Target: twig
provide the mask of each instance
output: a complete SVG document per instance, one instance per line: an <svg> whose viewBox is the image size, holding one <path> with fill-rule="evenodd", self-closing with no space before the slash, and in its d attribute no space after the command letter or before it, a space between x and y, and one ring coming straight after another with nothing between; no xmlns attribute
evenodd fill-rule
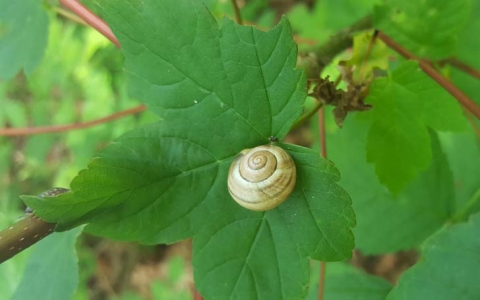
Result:
<svg viewBox="0 0 480 300"><path fill-rule="evenodd" d="M84 6L75 0L59 0L62 4L73 12L87 23L98 31L118 47L120 48L120 44L114 35L110 28L104 21L94 14Z"/></svg>
<svg viewBox="0 0 480 300"><path fill-rule="evenodd" d="M311 110L304 114L299 117L292 126L292 130L296 128L308 120L314 115L322 108L323 104L323 103L317 100L314 107Z"/></svg>
<svg viewBox="0 0 480 300"><path fill-rule="evenodd" d="M31 212L27 212L24 218L14 224L10 227L0 232L0 264L10 258L24 250L53 232L56 225L57 224L45 222ZM47 197L54 197L68 192L71 190L63 188L58 187L52 188L39 194L38 197L42 198ZM31 210L28 207L27 210Z"/></svg>
<svg viewBox="0 0 480 300"><path fill-rule="evenodd" d="M52 133L68 131L81 129L97 125L115 120L129 115L136 114L142 112L146 109L145 105L139 105L139 106L129 109L112 114L112 115L95 120L82 123L78 123L65 125L51 126L47 126L27 128L8 128L0 129L0 136L17 136L39 134Z"/></svg>
<svg viewBox="0 0 480 300"><path fill-rule="evenodd" d="M241 25L243 24L242 19L242 18L238 4L236 0L231 0L233 8L234 8L235 16L237 23Z"/></svg>
<svg viewBox="0 0 480 300"><path fill-rule="evenodd" d="M8 228L0 231L0 264L27 248L34 244L53 232L53 230L56 224L47 223L43 221L38 217L33 214L26 214L25 217Z"/></svg>
<svg viewBox="0 0 480 300"><path fill-rule="evenodd" d="M419 65L422 70L439 84L454 97L456 98L458 102L470 112L477 118L480 119L480 107L476 103L460 90L451 82L437 71L427 62L417 57L401 46L388 36L380 31L378 34L378 38L382 40L385 44L407 59L410 59L418 61Z"/></svg>
<svg viewBox="0 0 480 300"><path fill-rule="evenodd" d="M456 58L450 58L443 61L453 66L475 78L480 79L480 71L477 70L464 63Z"/></svg>
<svg viewBox="0 0 480 300"><path fill-rule="evenodd" d="M374 32L371 39L370 40L367 50L364 57L363 58L360 69L359 74L359 78L363 78L362 77L365 67L366 63L368 60L370 56L373 46L374 45L378 34L378 30L374 30Z"/></svg>

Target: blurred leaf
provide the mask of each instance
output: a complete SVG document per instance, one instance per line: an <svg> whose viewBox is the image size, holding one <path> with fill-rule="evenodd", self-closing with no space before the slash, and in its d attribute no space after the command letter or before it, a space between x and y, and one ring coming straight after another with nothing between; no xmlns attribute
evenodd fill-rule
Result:
<svg viewBox="0 0 480 300"><path fill-rule="evenodd" d="M26 116L25 117L26 112L26 108L24 104L20 101L11 100L7 99L1 99L2 110L1 108L0 113L0 120L3 120L3 122L8 122L11 127L26 127L27 123Z"/></svg>
<svg viewBox="0 0 480 300"><path fill-rule="evenodd" d="M379 0L324 0L317 1L312 11L302 4L297 5L288 13L288 17L292 24L293 29L303 38L307 38L314 39L320 42L327 42L331 35L337 31L346 28L362 18L370 15L374 4L382 2Z"/></svg>
<svg viewBox="0 0 480 300"><path fill-rule="evenodd" d="M444 133L440 134L440 140L447 156L455 179L455 191L457 211L457 217L468 218L469 214L475 211L475 202L479 200L475 196L480 190L480 159L480 145L478 142L478 138L472 130L466 133L459 133L455 134L449 133ZM472 212L470 209L474 209Z"/></svg>
<svg viewBox="0 0 480 300"><path fill-rule="evenodd" d="M390 283L379 277L368 274L344 262L335 262L326 264L326 273L325 282L324 299L333 300L384 300L386 296L392 288ZM314 263L310 284L311 287L306 300L318 300L319 267L319 263Z"/></svg>
<svg viewBox="0 0 480 300"><path fill-rule="evenodd" d="M432 299L437 300L446 299L480 299L480 286L478 282L480 266L480 213L471 217L469 221L444 228L427 240L422 247L422 259L400 277L398 284L386 299L418 299L427 300Z"/></svg>
<svg viewBox="0 0 480 300"><path fill-rule="evenodd" d="M14 257L0 264L0 300L11 300L13 294L14 294L22 279L27 261L30 254L30 251L27 250L20 253Z"/></svg>
<svg viewBox="0 0 480 300"><path fill-rule="evenodd" d="M478 17L480 14L480 1L475 0L465 27L459 36L458 49L455 56L461 61L469 65L476 70L480 70L480 59L478 59L478 49L480 49L480 39L475 38L480 30L480 18ZM480 84L478 84L478 78L476 78L452 67L451 76L452 80L455 84L458 87L480 105Z"/></svg>
<svg viewBox="0 0 480 300"><path fill-rule="evenodd" d="M90 299L92 292L97 290L91 288L92 277L94 279L99 269L99 260L95 251L92 251L91 244L90 246L85 243L86 239L79 237L77 245L78 268L78 272L79 282L78 287L70 300L81 300Z"/></svg>
<svg viewBox="0 0 480 300"><path fill-rule="evenodd" d="M25 250L6 261L0 264L0 300L10 300L22 279L26 263L30 254L31 249L25 249ZM15 222L19 216L20 216L24 213L16 209L12 209L11 201L10 197L12 196L6 188L0 195L0 228L2 229L6 228ZM6 148L3 144L0 148L0 152ZM5 160L0 155L0 162L9 160ZM3 173L0 169L0 174L4 174Z"/></svg>
<svg viewBox="0 0 480 300"><path fill-rule="evenodd" d="M8 0L0 0L0 38L0 78L8 79L14 76L22 69L28 74L36 67L43 57L45 48L47 44L48 32L48 17L42 6L41 1L33 0L12 1Z"/></svg>
<svg viewBox="0 0 480 300"><path fill-rule="evenodd" d="M28 260L24 276L12 299L13 300L37 300L35 299L63 300L71 298L78 284L78 269L76 252L75 247L76 240L82 229L83 228L77 228L68 232L58 233L54 233L36 244Z"/></svg>
<svg viewBox="0 0 480 300"><path fill-rule="evenodd" d="M416 54L417 56L424 57L434 60L442 59L452 55L456 52L458 44L458 37L465 25L465 20L468 18L471 6L471 0L465 0L452 1L448 0L435 0L415 1L393 0L384 5L376 7L374 13L374 23L376 27L384 32L392 38L398 43Z"/></svg>
<svg viewBox="0 0 480 300"><path fill-rule="evenodd" d="M250 0L248 1L237 1L244 24L255 24L255 26L259 26L265 28L269 28L274 25L275 17L275 10L270 9L269 0ZM210 12L214 15L216 19L220 21L226 17L235 20L236 18L233 6L231 1L207 0L202 1L208 8Z"/></svg>
<svg viewBox="0 0 480 300"><path fill-rule="evenodd" d="M165 280L157 281L153 282L151 290L154 299L164 299L187 300L192 300L192 294L189 290L185 290L180 284L181 277L185 276L185 263L183 258L177 256L169 259L168 264L168 276Z"/></svg>
<svg viewBox="0 0 480 300"><path fill-rule="evenodd" d="M394 194L399 193L420 172L427 169L431 162L430 139L428 133L428 127L442 131L449 131L462 130L466 128L466 123L461 108L452 96L421 71L416 62L409 61L402 64L386 78L377 78L370 87L370 93L365 102L373 105L372 109L364 114L374 120L368 134L367 145L367 160L375 164L376 172L381 182L387 186Z"/></svg>
<svg viewBox="0 0 480 300"><path fill-rule="evenodd" d="M361 121L357 118L348 118L342 129L328 135L328 153L329 157L339 169L342 175L341 183L352 197L354 210L356 214L357 224L354 231L356 247L366 254L377 254L409 249L417 246L446 223L453 213L454 202L453 179L446 160L435 135L431 135L433 157L431 165L427 170L420 173L418 177L408 184L404 191L395 197L380 183L374 171L374 167L365 161L365 149L368 127L367 122Z"/></svg>
<svg viewBox="0 0 480 300"><path fill-rule="evenodd" d="M174 284L178 283L178 282L184 274L186 270L185 269L185 263L182 257L177 256L172 258L171 258L168 263L169 275L169 280Z"/></svg>
<svg viewBox="0 0 480 300"><path fill-rule="evenodd" d="M12 145L11 141L8 140L4 138L0 138L0 162L6 162L11 161L13 145ZM8 164L6 163L0 163L0 176L7 173L8 168ZM8 202L8 201L3 202L3 204L9 203Z"/></svg>
<svg viewBox="0 0 480 300"><path fill-rule="evenodd" d="M389 54L390 50L383 42L378 39L375 42L372 47L367 60L365 60L369 46L372 40L372 33L364 32L355 36L353 40L353 51L352 56L346 63L347 66L355 67L354 72L354 78L355 82L365 82L365 79L373 78L372 77L374 69L388 70Z"/></svg>
<svg viewBox="0 0 480 300"><path fill-rule="evenodd" d="M475 68L480 69L480 61L478 58L478 49L480 49L480 39L474 38L478 33L480 29L480 18L478 18L480 11L480 1L474 0L470 2L472 2L471 8L468 12L468 16L464 22L466 23L462 30L459 34L458 41L458 48L456 52L456 57ZM464 2L464 0L458 2Z"/></svg>

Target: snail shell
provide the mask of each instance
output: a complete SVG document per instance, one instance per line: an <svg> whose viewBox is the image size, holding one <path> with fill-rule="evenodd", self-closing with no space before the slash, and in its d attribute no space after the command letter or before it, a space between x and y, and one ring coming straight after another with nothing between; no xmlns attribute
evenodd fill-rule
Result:
<svg viewBox="0 0 480 300"><path fill-rule="evenodd" d="M272 209L284 202L289 196L294 188L296 180L296 169L292 158L286 151L279 147L272 145L264 145L242 151L231 164L228 177L228 186L230 194L237 203L248 209L256 211L264 211Z"/></svg>

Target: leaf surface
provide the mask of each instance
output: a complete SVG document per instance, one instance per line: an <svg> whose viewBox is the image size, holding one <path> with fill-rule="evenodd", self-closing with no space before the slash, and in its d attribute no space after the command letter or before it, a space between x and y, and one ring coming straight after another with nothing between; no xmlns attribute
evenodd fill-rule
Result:
<svg viewBox="0 0 480 300"><path fill-rule="evenodd" d="M480 298L480 286L478 283L478 278L480 266L480 214L474 214L467 223L461 223L445 228L441 230L426 241L422 248L422 260L402 275L397 285L392 291L386 299L398 299L476 299Z"/></svg>
<svg viewBox="0 0 480 300"><path fill-rule="evenodd" d="M78 285L78 267L75 243L82 228L77 228L68 232L54 233L48 237L36 244L28 260L24 275L12 299L15 300L38 299L46 299L57 300L70 299Z"/></svg>
<svg viewBox="0 0 480 300"><path fill-rule="evenodd" d="M368 134L367 151L367 160L375 164L376 172L381 182L387 186L393 193L398 193L414 178L422 171L426 170L430 164L432 158L428 128L444 131L456 131L465 129L465 123L460 106L447 92L421 71L416 62L409 61L403 63L386 78L376 79L371 86L369 95L365 101L374 107L364 114L374 120Z"/></svg>
<svg viewBox="0 0 480 300"><path fill-rule="evenodd" d="M47 45L48 33L48 17L43 7L41 2L33 0L18 1L0 0L0 38L0 78L7 79L11 78L23 68L28 75L36 67L43 57L45 49Z"/></svg>
<svg viewBox="0 0 480 300"><path fill-rule="evenodd" d="M459 35L466 23L471 7L471 0L465 0L454 1L444 0L408 1L397 0L393 0L382 6L377 6L374 11L374 23L376 27L384 32L400 44L418 56L436 60L446 58L454 54L458 45Z"/></svg>
<svg viewBox="0 0 480 300"><path fill-rule="evenodd" d="M314 7L310 10L305 4L298 4L287 14L295 31L304 38L314 39L323 43L328 41L329 37L338 31L351 25L360 19L365 17L371 14L373 5L382 2L377 0L323 0L325 1L316 2Z"/></svg>
<svg viewBox="0 0 480 300"><path fill-rule="evenodd" d="M340 182L352 198L357 224L354 230L356 247L366 254L373 254L390 253L415 247L419 245L428 237L444 225L454 214L455 201L454 180L447 160L434 133L428 135L432 141L432 162L428 169L422 172L397 195L393 195L387 188L380 183L373 166L365 161L365 148L369 125L368 123L353 116L346 119L346 123L342 129L328 135L328 149L329 157L339 169L342 175Z"/></svg>
<svg viewBox="0 0 480 300"><path fill-rule="evenodd" d="M287 144L278 144L291 154L297 166L297 184L293 193L285 203L267 212L253 212L238 206L228 194L227 175L231 162L241 150L269 142L269 137L283 138L301 112L306 92L304 74L295 68L297 54L288 23L285 19L268 33L262 32L252 27L240 26L226 18L220 28L200 1L145 1L140 2L100 0L106 18L122 45L133 95L145 101L150 109L160 117L159 122L131 131L118 139L95 157L86 170L81 171L71 184L72 192L54 198L22 197L43 219L57 223L57 230L64 230L87 222L86 231L116 239L142 242L150 244L169 243L194 236L194 264L197 283L202 294L209 299L271 299L271 291L279 299L301 299L305 294L308 281L308 257L325 260L340 260L350 257L353 246L352 228L355 220L349 196L337 184L340 175L333 165L312 150Z"/></svg>

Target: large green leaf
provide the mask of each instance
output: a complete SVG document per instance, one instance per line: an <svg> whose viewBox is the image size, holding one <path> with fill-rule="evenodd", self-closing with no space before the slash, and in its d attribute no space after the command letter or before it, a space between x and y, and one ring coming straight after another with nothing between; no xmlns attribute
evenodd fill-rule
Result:
<svg viewBox="0 0 480 300"><path fill-rule="evenodd" d="M194 265L200 291L206 295L216 296L222 299L235 295L251 298L268 299L272 291L278 292L278 299L286 299L294 294L300 296L306 292L305 286L308 275L308 256L324 260L341 260L350 257L353 246L351 230L355 223L349 197L335 182L339 179L339 175L331 163L322 159L315 151L295 146L282 145L291 153L297 167L297 185L289 200L275 209L264 213L249 211L238 206L228 195L226 180L231 159L218 162L207 162L211 155L191 142L157 136L148 138L133 138L133 133L156 134L156 127L152 125L149 129L136 130L109 147L91 163L88 170L82 171L72 184L73 194L67 194L56 201L48 199L43 204L34 197L24 199L44 218L64 221L78 217L75 222L90 222L86 230L93 233L124 240L137 240L147 243L172 242L195 234ZM186 157L195 157L198 165L182 166L180 162ZM212 283L223 279L226 285L221 289ZM186 166L191 170L178 170ZM252 286L261 284L261 288ZM231 274L226 275L227 268Z"/></svg>
<svg viewBox="0 0 480 300"><path fill-rule="evenodd" d="M25 272L23 278L14 295L11 300L42 299L59 300L70 299L77 287L78 281L78 272L77 257L75 247L75 243L82 228L77 228L68 232L58 233L54 233L48 237L36 244L28 260Z"/></svg>
<svg viewBox="0 0 480 300"><path fill-rule="evenodd" d="M342 129L328 135L328 149L329 157L339 169L342 175L341 184L351 196L357 221L354 231L356 247L366 254L375 254L398 251L418 246L428 237L444 225L452 216L455 204L454 183L446 158L435 135L431 132L432 152L432 163L428 169L420 173L418 177L408 184L404 191L395 196L379 182L373 166L365 161L365 148L369 124L352 116L347 119Z"/></svg>
<svg viewBox="0 0 480 300"><path fill-rule="evenodd" d="M41 1L33 0L14 1L4 0L0 0L0 78L7 79L12 77L16 74L23 68L26 73L30 73L38 64L42 59L47 44L48 32L48 18Z"/></svg>
<svg viewBox="0 0 480 300"><path fill-rule="evenodd" d="M367 153L367 160L374 163L377 174L381 182L387 186L393 193L398 193L420 172L427 169L431 162L430 138L428 134L428 127L441 131L460 130L465 129L465 121L460 107L453 97L420 70L416 62L409 61L403 63L386 78L380 78L374 81L366 101L374 106L367 114L374 121L368 134Z"/></svg>
<svg viewBox="0 0 480 300"><path fill-rule="evenodd" d="M462 223L443 229L426 241L422 248L422 260L401 276L397 286L392 290L387 299L419 299L426 300L433 299L437 300L446 299L480 299L480 286L478 282L480 266L480 213L472 216L467 223Z"/></svg>
<svg viewBox="0 0 480 300"><path fill-rule="evenodd" d="M160 117L160 122L134 130L118 139L93 159L86 170L81 171L71 184L72 192L53 198L24 197L25 202L47 221L57 222L57 230L64 230L83 223L88 223L86 230L92 233L123 240L134 240L146 243L171 243L191 236L195 237L194 264L197 283L201 292L209 299L229 299L237 297L251 299L272 299L272 290L275 299L300 299L305 295L308 279L308 257L325 260L340 260L350 257L353 246L352 228L355 220L349 196L336 183L339 179L338 171L315 151L291 145L279 144L293 156L297 169L297 182L294 192L284 204L267 212L253 212L238 206L228 194L227 173L233 158L243 149L269 142L269 137L283 138L301 112L306 93L304 76L296 68L296 50L288 23L284 20L267 34L251 27L240 26L225 18L221 29L200 1L146 1L140 2L100 0L107 20L122 44L133 94L146 102L150 109Z"/></svg>
<svg viewBox="0 0 480 300"><path fill-rule="evenodd" d="M376 7L374 14L374 22L375 26L390 36L400 44L419 56L429 58L435 60L445 58L454 54L457 49L459 34L464 27L470 11L471 5L471 0L460 0L456 1L444 0L409 1L397 0L387 1L385 5Z"/></svg>

